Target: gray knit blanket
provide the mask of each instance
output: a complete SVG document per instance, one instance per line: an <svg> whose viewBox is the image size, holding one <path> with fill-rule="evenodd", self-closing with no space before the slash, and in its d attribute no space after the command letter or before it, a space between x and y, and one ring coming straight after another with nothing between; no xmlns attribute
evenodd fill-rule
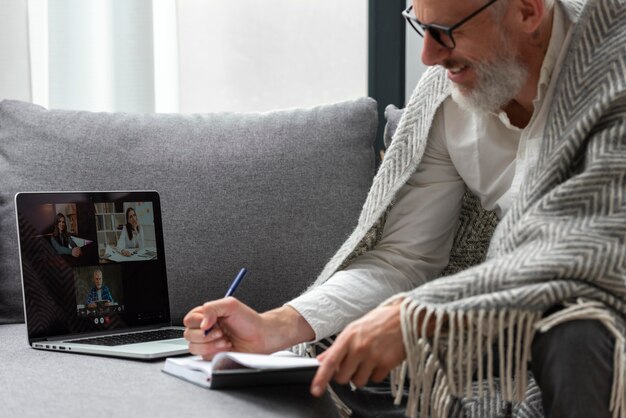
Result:
<svg viewBox="0 0 626 418"><path fill-rule="evenodd" d="M615 337L614 378L610 407L615 418L626 418L626 44L626 0L561 0L562 5L575 27L565 61L558 75L558 85L542 142L538 164L531 171L518 199L496 228L485 261L462 271L433 280L411 291L394 297L403 299L401 314L406 360L392 375L395 386L400 387L409 379L407 415L414 417L447 417L459 403L454 400L477 396L519 402L529 394L527 366L534 333L574 319L594 319L602 322ZM363 208L357 228L327 265L313 286L318 285L360 253L374 247L387 211L398 191L415 171L423 155L432 121L439 106L450 95L448 82L442 68L430 68L420 81L405 111ZM431 317L436 323L434 336L427 338L418 324L427 322ZM542 314L554 305L565 305L564 309L543 319ZM499 369L499 384L494 384L495 368ZM493 367L494 354L499 354L500 364ZM477 382L471 381L474 375L487 377Z"/></svg>

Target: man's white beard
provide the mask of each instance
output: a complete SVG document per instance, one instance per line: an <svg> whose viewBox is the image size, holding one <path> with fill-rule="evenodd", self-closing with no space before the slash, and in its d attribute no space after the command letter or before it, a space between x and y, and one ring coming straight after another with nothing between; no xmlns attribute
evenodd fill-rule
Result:
<svg viewBox="0 0 626 418"><path fill-rule="evenodd" d="M493 61L473 63L476 76L476 83L473 89L466 89L451 81L453 100L465 110L476 113L488 113L497 112L513 99L521 89L526 79L528 70L517 58L510 43L504 38Z"/></svg>

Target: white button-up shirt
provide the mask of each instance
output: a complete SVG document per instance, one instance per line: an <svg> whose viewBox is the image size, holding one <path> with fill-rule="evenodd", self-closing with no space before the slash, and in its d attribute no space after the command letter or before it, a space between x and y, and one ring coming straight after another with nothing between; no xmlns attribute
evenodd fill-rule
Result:
<svg viewBox="0 0 626 418"><path fill-rule="evenodd" d="M479 198L483 207L495 211L500 218L505 214L518 194L529 169L537 162L539 146L554 93L558 70L561 66L570 34L570 23L557 2L554 8L553 27L548 49L542 65L533 114L524 130L513 126L505 113L485 115L464 111L450 97L445 101L436 114L423 158L417 170L399 192L394 206L388 215L381 240L374 249L359 257L345 269L334 274L327 282L287 303L301 314L313 328L318 339L338 333L348 324L374 308L390 296L412 289L437 276L447 264L458 221L465 185Z"/></svg>

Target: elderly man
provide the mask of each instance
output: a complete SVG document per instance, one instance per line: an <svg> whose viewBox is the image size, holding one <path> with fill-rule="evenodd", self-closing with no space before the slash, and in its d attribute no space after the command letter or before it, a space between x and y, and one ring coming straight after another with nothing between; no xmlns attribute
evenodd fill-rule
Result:
<svg viewBox="0 0 626 418"><path fill-rule="evenodd" d="M415 0L404 16L424 40L422 61L431 67L423 77L407 107L370 192L357 227L308 292L278 309L259 314L232 298L207 303L191 311L184 320L191 351L209 358L222 350L270 352L304 342L312 342L340 333L330 348L319 356L322 363L310 389L318 397L332 379L359 387L385 379L393 369L393 387L401 391L407 375L409 380L407 414L446 418L453 410L454 400L465 396L497 395L510 402L525 399L529 368L540 389L546 417L626 417L626 262L626 2L620 0L493 0L487 1ZM466 188L501 219L492 239L487 260L458 273L436 278L447 264ZM367 232L382 227L379 239L362 250Z"/></svg>
<svg viewBox="0 0 626 418"><path fill-rule="evenodd" d="M88 294L86 299L85 304L89 309L95 309L97 306L97 302L103 302L105 306L108 306L114 302L108 286L103 284L103 275L101 269L96 269L93 273L92 277L94 285L90 290Z"/></svg>

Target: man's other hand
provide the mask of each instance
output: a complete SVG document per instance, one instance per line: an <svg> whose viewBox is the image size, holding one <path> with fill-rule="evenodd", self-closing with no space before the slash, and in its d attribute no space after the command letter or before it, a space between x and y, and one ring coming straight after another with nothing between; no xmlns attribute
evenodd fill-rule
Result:
<svg viewBox="0 0 626 418"><path fill-rule="evenodd" d="M346 384L350 382L358 387L363 387L368 381L381 382L388 375L390 371L401 363L406 357L401 329L400 310L400 300L395 304L376 308L358 320L354 321L344 329L329 349L317 357L321 364L311 385L311 393L315 396L321 396L324 392L327 385L333 377L337 383Z"/></svg>

